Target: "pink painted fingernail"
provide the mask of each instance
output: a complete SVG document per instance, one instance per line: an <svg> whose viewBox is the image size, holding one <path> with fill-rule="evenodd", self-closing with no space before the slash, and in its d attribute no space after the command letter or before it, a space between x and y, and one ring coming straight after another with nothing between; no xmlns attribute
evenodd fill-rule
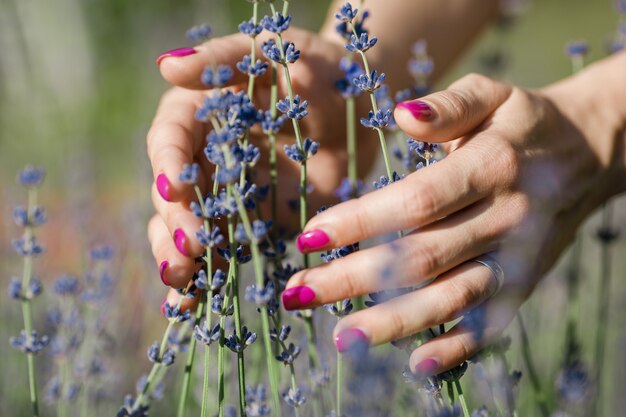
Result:
<svg viewBox="0 0 626 417"><path fill-rule="evenodd" d="M402 102L397 105L397 108L406 109L412 114L414 118L423 121L428 121L433 119L435 115L433 110L426 102L418 100L408 101Z"/></svg>
<svg viewBox="0 0 626 417"><path fill-rule="evenodd" d="M310 287L304 286L297 286L285 290L282 294L282 302L284 307L288 310L292 310L302 308L307 306L315 299L316 295L314 291Z"/></svg>
<svg viewBox="0 0 626 417"><path fill-rule="evenodd" d="M329 237L324 231L320 230L313 230L300 234L296 240L296 244L299 251L303 253L316 250L322 248L327 245L330 241Z"/></svg>
<svg viewBox="0 0 626 417"><path fill-rule="evenodd" d="M439 364L437 360L433 358L426 358L419 362L416 366L414 371L417 375L425 377L434 375L439 367Z"/></svg>
<svg viewBox="0 0 626 417"><path fill-rule="evenodd" d="M160 309L163 316L166 316L166 308L167 298L164 298L161 304L161 308Z"/></svg>
<svg viewBox="0 0 626 417"><path fill-rule="evenodd" d="M159 66L163 59L164 59L168 57L182 57L190 55L197 53L197 52L198 51L193 48L186 47L182 48L179 48L168 51L160 55L159 56L156 60L156 64Z"/></svg>
<svg viewBox="0 0 626 417"><path fill-rule="evenodd" d="M166 269L168 268L169 264L170 263L166 260L164 260L160 265L160 269L159 267L161 281L162 281L164 285L169 286L169 282L167 280L165 276Z"/></svg>
<svg viewBox="0 0 626 417"><path fill-rule="evenodd" d="M182 228L177 228L174 232L173 238L175 243L175 245L179 252L185 256L188 256L188 253L185 247L187 237Z"/></svg>
<svg viewBox="0 0 626 417"><path fill-rule="evenodd" d="M365 348L369 346L369 342L367 337L364 332L359 329L353 328L345 329L338 333L335 339L336 349L341 353L359 348Z"/></svg>
<svg viewBox="0 0 626 417"><path fill-rule="evenodd" d="M157 176L156 183L157 190L162 198L166 201L170 202L170 185L171 185L169 180L165 174L162 173Z"/></svg>

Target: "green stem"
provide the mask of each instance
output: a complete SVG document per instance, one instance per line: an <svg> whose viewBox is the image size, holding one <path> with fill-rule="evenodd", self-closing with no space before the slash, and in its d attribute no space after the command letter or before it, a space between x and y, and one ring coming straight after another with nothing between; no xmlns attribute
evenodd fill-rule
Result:
<svg viewBox="0 0 626 417"><path fill-rule="evenodd" d="M348 177L351 185L352 193L351 192L353 198L357 197L358 185L357 160L356 129L356 106L354 97L350 97L346 99L346 121L347 137Z"/></svg>
<svg viewBox="0 0 626 417"><path fill-rule="evenodd" d="M446 384L448 395L450 402L451 405L454 406L455 400L454 384L450 381L446 381Z"/></svg>
<svg viewBox="0 0 626 417"><path fill-rule="evenodd" d="M308 211L307 202L307 171L306 156L301 163L300 188L300 195L299 199L300 209L300 228L303 230L306 224ZM282 34L276 34L276 39L277 45L281 52L283 70L285 77L288 94L290 101L290 103L293 107L294 101L294 94L290 72L287 64L285 60L285 55L283 45ZM299 122L297 119L293 118L292 122L298 147L302 148L303 140ZM306 270L309 266L309 254L303 254L303 263ZM288 4L286 0L283 4L283 12L287 12ZM276 10L273 4L269 3L273 13L276 14Z"/></svg>
<svg viewBox="0 0 626 417"><path fill-rule="evenodd" d="M336 375L337 379L336 384L336 417L342 417L342 396L343 374L343 364L342 355L338 350L336 354L337 356L337 368Z"/></svg>
<svg viewBox="0 0 626 417"><path fill-rule="evenodd" d="M549 417L550 413L546 402L540 380L535 367L531 352L529 340L527 332L521 315L518 311L517 315L517 319L520 331L522 346L522 354L528 373L529 377L535 396L537 405L543 417Z"/></svg>
<svg viewBox="0 0 626 417"><path fill-rule="evenodd" d="M596 395L594 399L594 415L600 416L602 411L602 403L599 398L602 392L606 344L609 314L608 316L611 286L611 253L610 242L603 241L601 247L601 278L598 296L598 306L596 322L596 336L594 346L594 362L597 366L596 377ZM612 216L613 212L611 204L608 203L604 205L602 212L602 230L610 230L612 223Z"/></svg>
<svg viewBox="0 0 626 417"><path fill-rule="evenodd" d="M277 192L278 188L278 175L276 149L276 134L268 134L269 142L270 187L271 201L271 215L274 220L278 219L278 215L277 211L278 207L278 196ZM277 113L276 105L278 100L277 75L277 63L272 61L271 74L272 81L270 91L270 114L272 119L276 119ZM272 228L272 238L275 243L278 239L278 226L274 225Z"/></svg>
<svg viewBox="0 0 626 417"><path fill-rule="evenodd" d="M266 307L261 307L263 338L266 356L266 362L269 373L269 377L272 394L274 411L277 416L281 416L280 401L280 396L278 384L278 379L276 371L275 362L273 358L270 335L269 316ZM250 246L256 281L257 288L263 288L265 284L263 270L261 262L262 258L257 241L252 231L252 226L247 213L242 197L236 189L234 193L239 215L246 233L250 239Z"/></svg>
<svg viewBox="0 0 626 417"><path fill-rule="evenodd" d="M162 338L159 350L158 359L153 365L151 370L148 376L142 392L138 395L133 404L132 409L135 410L147 401L149 392L153 388L155 377L162 366L163 368L162 359L163 355L167 346L169 336L176 321L175 317L168 320L168 325ZM176 308L179 310L185 297L181 297L178 302Z"/></svg>
<svg viewBox="0 0 626 417"><path fill-rule="evenodd" d="M25 296L24 292L28 290L32 278L33 262L33 256L24 256L22 283L22 298L21 302L26 342L28 344L30 340L33 328L32 321L32 317L31 300ZM39 417L39 403L35 371L34 354L28 353L26 354L29 383L30 397L33 416ZM33 188L28 190L28 205L27 212L30 219L37 203L37 190ZM28 242L34 237L34 231L32 226L28 225L25 228L25 241Z"/></svg>
<svg viewBox="0 0 626 417"><path fill-rule="evenodd" d="M386 170L389 180L392 181L392 173L391 166L388 154L385 136L383 130L379 128L374 130L376 130L378 134L381 148L384 160ZM364 52L359 50L358 52L361 57L366 73L369 76L371 73L368 60ZM369 93L372 106L372 110L375 114L379 111L375 96L373 91ZM356 37L356 32L353 27L353 32Z"/></svg>
<svg viewBox="0 0 626 417"><path fill-rule="evenodd" d="M256 76L249 75L248 84L247 94L251 101L253 100L253 95ZM256 38L252 36L251 41L251 49L250 53L251 57L251 64L254 65L256 58ZM257 24L258 16L258 2L253 2L253 16L252 20L255 25Z"/></svg>
<svg viewBox="0 0 626 417"><path fill-rule="evenodd" d="M228 308L230 301L230 296L234 274L234 267L232 261L229 265L228 275L224 298L222 307L223 311L220 320L220 335L218 351L218 416L223 417L225 411L224 404L226 388L225 379L225 328L225 323L226 315L224 313ZM231 255L235 256L237 255L233 254Z"/></svg>
<svg viewBox="0 0 626 417"><path fill-rule="evenodd" d="M230 214L228 217L228 234L231 257L230 259L232 263L234 272L233 271L232 290L234 311L235 331L236 338L241 338L242 334L242 325L240 312L239 291L239 265L236 257L237 243L235 240L235 227L233 218ZM245 373L243 352L237 352L239 398L240 410L241 416L246 416L245 389ZM233 191L233 187L230 183L227 187L227 199L232 198Z"/></svg>
<svg viewBox="0 0 626 417"><path fill-rule="evenodd" d="M454 382L455 384L461 406L463 413L464 417L470 417L470 413L466 402L460 382L457 378Z"/></svg>
<svg viewBox="0 0 626 417"><path fill-rule="evenodd" d="M184 417L188 399L193 367L197 345L197 339L192 336L190 343L189 351L184 369L183 380L177 411L177 417ZM201 319L206 302L206 294L200 294L201 300L196 311L194 323L192 327L192 333L195 326L200 324Z"/></svg>

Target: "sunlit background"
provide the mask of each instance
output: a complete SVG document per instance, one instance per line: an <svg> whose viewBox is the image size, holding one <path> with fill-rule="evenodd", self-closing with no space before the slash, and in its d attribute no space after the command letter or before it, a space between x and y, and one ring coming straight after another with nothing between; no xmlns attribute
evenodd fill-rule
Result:
<svg viewBox="0 0 626 417"><path fill-rule="evenodd" d="M47 284L63 272L82 275L87 264L87 252L92 245L107 243L115 249L114 274L119 281L117 302L112 307L107 339L114 359L105 400L87 415L114 415L124 394L132 391L137 377L149 367L144 349L162 333L165 322L157 312L164 293L146 237L146 224L151 214L150 199L151 175L145 149L145 136L160 96L167 88L153 60L161 53L180 46L192 46L185 37L186 28L204 21L212 25L216 34L228 34L249 15L250 4L243 0L161 0L139 1L111 0L0 0L0 256L0 283L4 289L11 276L21 274L21 259L12 252L9 241L19 232L11 220L11 207L26 197L15 181L16 172L28 162L46 168L47 176L40 200L49 210L50 223L40 231L48 252L37 263L36 274ZM501 51L505 66L496 76L523 86L540 87L570 74L572 67L563 50L568 41L583 39L589 41L591 61L606 56L606 41L616 28L617 18L611 0L534 0L509 32L489 29L438 85L442 87L469 71L486 72L485 61L494 61L494 52ZM548 390L554 390L554 381L563 357L565 283L564 267L558 267L523 309L542 382ZM623 391L626 380L626 280L626 257L617 256L613 264L614 277L610 303L610 322L606 358L609 370L603 398L612 410L626 410ZM22 328L18 303L0 301L0 353L0 416L28 415L28 391L24 357L9 346L8 339ZM588 361L596 325L595 318L600 246L594 239L599 220L596 216L583 228L581 320L583 351ZM294 23L313 30L321 26L328 2L293 0ZM535 411L529 400L529 385L525 374L518 390L520 416L532 416ZM47 293L35 309L36 324L45 329L45 310L54 297ZM616 204L614 223L619 227L626 225L626 206L621 201ZM54 368L42 355L40 362L41 387ZM514 342L510 354L513 367L522 369L518 345ZM167 395L153 415L171 416ZM612 247L615 254L626 253L623 238ZM55 415L54 407L44 407L44 416ZM519 332L513 324L510 332L517 341Z"/></svg>

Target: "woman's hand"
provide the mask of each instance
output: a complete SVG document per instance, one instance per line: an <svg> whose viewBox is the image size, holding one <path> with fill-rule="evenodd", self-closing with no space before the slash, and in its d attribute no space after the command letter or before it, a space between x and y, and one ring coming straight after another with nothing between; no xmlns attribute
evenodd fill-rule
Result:
<svg viewBox="0 0 626 417"><path fill-rule="evenodd" d="M245 88L248 78L233 67L250 49L250 37L238 34L215 39L195 48L162 54L157 61L164 78L175 86L163 96L148 136L148 151L155 181L152 194L153 203L157 213L149 223L149 236L153 253L159 267L164 284L177 288L185 287L196 269L195 259L204 249L194 237L202 222L190 211L189 202L196 199L193 187L178 180L183 164L200 163L199 185L204 194L210 190L212 171L203 152L209 127L195 120L194 115L205 96L207 87L201 83L201 73L207 65L229 65L236 74L229 87L237 89ZM311 197L311 209L328 203L345 173L346 162L344 100L335 88L335 82L342 77L338 64L344 53L343 45L314 34L296 29L290 29L283 35L303 51L300 59L290 67L295 92L309 101L309 115L301 121L302 134L322 143L319 152L310 162L309 182L315 187ZM288 213L287 200L298 197L299 166L286 158L282 150L283 144L294 142L289 122L278 139L278 165L280 194L286 199L279 204L279 219L296 218ZM253 102L259 109L268 109L270 102L271 70L257 80ZM267 141L252 131L252 139L260 148L262 155L256 169L257 181L261 184L268 183ZM364 153L374 153L377 148L377 141L366 138L372 133L363 129L361 148ZM278 99L284 98L287 93L282 67L278 67ZM263 58L259 46L272 35L265 32L257 38L257 56ZM173 304L178 297L175 291L170 291L168 301ZM365 171L372 160L364 159L359 169Z"/></svg>
<svg viewBox="0 0 626 417"><path fill-rule="evenodd" d="M616 121L589 112L599 101L587 87L589 76L585 73L540 91L532 91L500 83L478 75L469 75L442 91L412 102L401 103L395 110L395 118L401 129L416 140L442 143L448 154L446 158L382 189L333 207L311 219L296 243L305 252L335 248L398 231L408 231L405 236L395 241L359 251L321 266L300 272L291 278L283 295L283 303L287 309L308 308L391 288L415 287L436 276L431 284L343 318L334 331L337 347L341 352L357 342L375 345L403 338L456 319L479 306L486 314L479 330L465 319L442 336L428 341L413 352L410 359L411 369L425 375L442 372L471 357L500 334L543 275L548 271L574 236L578 226L589 213L611 196L623 190L623 167L616 178L615 160L624 152L612 134ZM494 294L498 284L491 270L472 259L485 254L493 256L504 270L504 285L498 294Z"/></svg>

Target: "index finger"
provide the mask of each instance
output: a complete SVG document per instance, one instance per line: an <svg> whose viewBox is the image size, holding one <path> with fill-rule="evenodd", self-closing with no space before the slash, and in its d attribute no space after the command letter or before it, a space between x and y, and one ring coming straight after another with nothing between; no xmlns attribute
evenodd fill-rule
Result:
<svg viewBox="0 0 626 417"><path fill-rule="evenodd" d="M179 176L184 164L193 164L195 156L201 153L204 143L205 126L195 119L196 108L200 105L204 96L202 92L186 90L181 88L174 88L164 94L147 137L147 150L159 194L167 201L180 201L189 196L191 191L190 187L179 180Z"/></svg>
<svg viewBox="0 0 626 417"><path fill-rule="evenodd" d="M161 54L157 59L157 63L164 79L174 85L190 89L206 89L207 87L201 80L201 74L208 65L225 65L234 69L233 78L229 81L229 85L239 84L247 81L247 76L234 68L237 62L241 61L243 56L250 53L251 42L248 36L241 34L234 34L210 40L193 48L181 48ZM184 50L182 55L176 52ZM260 49L259 41L256 49Z"/></svg>

